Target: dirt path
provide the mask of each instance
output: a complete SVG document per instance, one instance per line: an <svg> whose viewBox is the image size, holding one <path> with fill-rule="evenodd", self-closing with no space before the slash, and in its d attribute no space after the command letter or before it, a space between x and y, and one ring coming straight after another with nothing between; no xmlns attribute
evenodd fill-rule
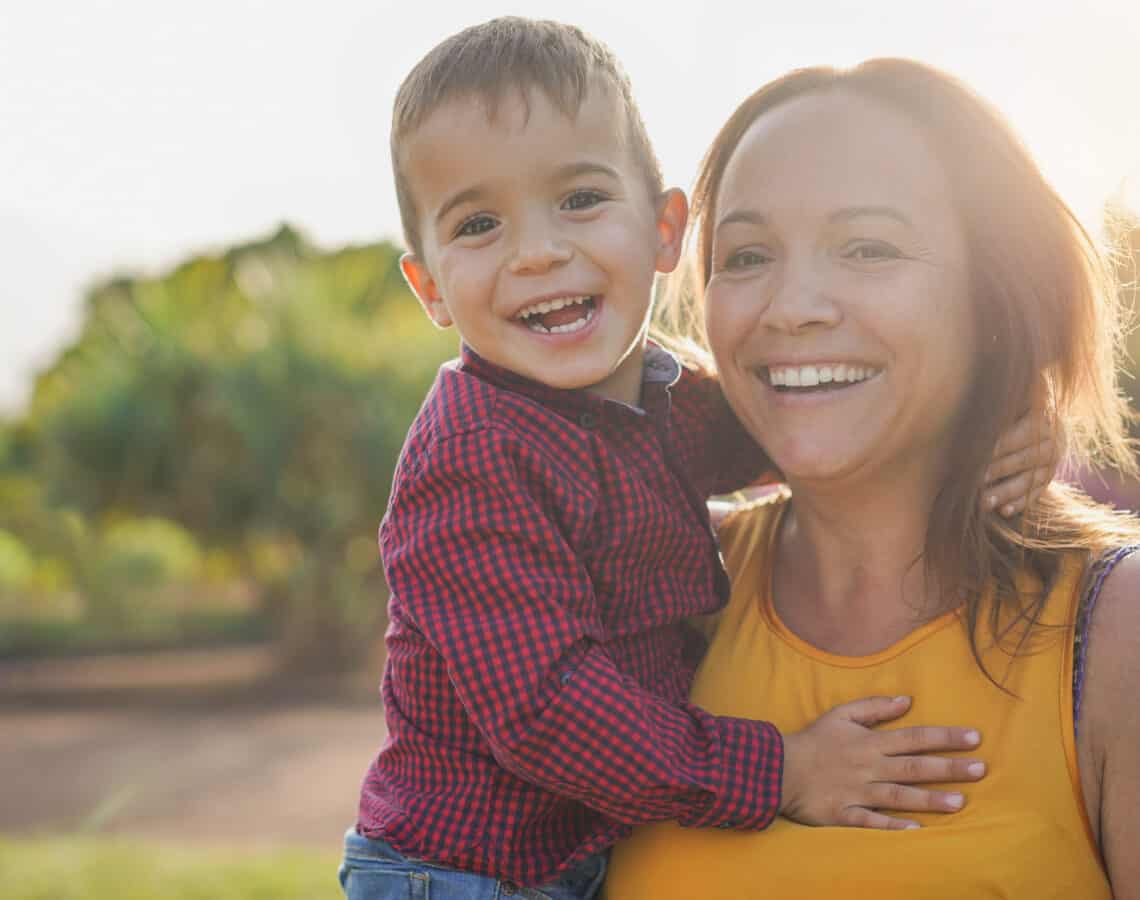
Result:
<svg viewBox="0 0 1140 900"><path fill-rule="evenodd" d="M383 738L383 721L374 689L376 673L367 673L347 685L296 682L286 687L263 680L272 663L264 650L246 650L45 664L0 664L0 832L19 833L90 831L219 844L301 844L335 849L354 816L360 779Z"/></svg>

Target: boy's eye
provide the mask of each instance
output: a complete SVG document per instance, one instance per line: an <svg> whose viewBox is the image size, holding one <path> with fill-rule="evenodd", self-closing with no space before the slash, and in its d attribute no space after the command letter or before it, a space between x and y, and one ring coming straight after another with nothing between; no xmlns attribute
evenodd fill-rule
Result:
<svg viewBox="0 0 1140 900"><path fill-rule="evenodd" d="M473 216L460 224L455 233L455 237L477 236L493 230L498 224L496 220L490 216L481 214Z"/></svg>
<svg viewBox="0 0 1140 900"><path fill-rule="evenodd" d="M581 189L573 191L563 202L563 208L570 210L582 210L591 208L607 199L607 196L598 191L594 190Z"/></svg>
<svg viewBox="0 0 1140 900"><path fill-rule="evenodd" d="M879 241L862 241L851 244L845 249L844 257L862 262L875 262L903 258L903 253L892 245Z"/></svg>

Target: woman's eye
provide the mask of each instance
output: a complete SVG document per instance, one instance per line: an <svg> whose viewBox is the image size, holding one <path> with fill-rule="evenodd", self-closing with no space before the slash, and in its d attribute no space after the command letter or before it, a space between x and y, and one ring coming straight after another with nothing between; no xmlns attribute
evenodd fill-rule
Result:
<svg viewBox="0 0 1140 900"><path fill-rule="evenodd" d="M858 261L869 262L903 258L903 254L897 248L882 242L874 241L872 242L860 242L849 247L845 253L846 257Z"/></svg>
<svg viewBox="0 0 1140 900"><path fill-rule="evenodd" d="M496 219L486 215L477 215L466 220L460 225L456 231L456 237L477 236L493 230L497 225Z"/></svg>
<svg viewBox="0 0 1140 900"><path fill-rule="evenodd" d="M752 268L764 265L770 261L770 257L763 253L755 250L741 250L733 253L727 257L723 265L723 269L730 270Z"/></svg>
<svg viewBox="0 0 1140 900"><path fill-rule="evenodd" d="M606 195L594 190L587 190L586 189L573 191L563 202L563 208L570 210L582 210L591 208L607 199Z"/></svg>

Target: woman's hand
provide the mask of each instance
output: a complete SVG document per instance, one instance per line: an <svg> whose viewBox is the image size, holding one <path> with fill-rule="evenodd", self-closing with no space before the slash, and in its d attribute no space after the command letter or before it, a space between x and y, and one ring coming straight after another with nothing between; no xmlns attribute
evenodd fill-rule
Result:
<svg viewBox="0 0 1140 900"><path fill-rule="evenodd" d="M985 511L996 511L1006 518L1019 514L1035 501L1053 478L1061 458L1060 448L1053 442L1047 413L1036 405L1001 436L995 447L992 461L987 469L981 502Z"/></svg>
<svg viewBox="0 0 1140 900"><path fill-rule="evenodd" d="M781 814L802 823L813 825L840 825L887 829L919 828L915 821L891 816L878 810L954 812L966 805L962 793L931 790L910 786L926 782L973 782L985 775L985 764L976 759L916 755L930 752L973 749L981 740L976 730L952 727L915 727L884 731L873 730L870 726L897 718L910 709L910 698L871 697L834 707L801 732L786 735L781 804Z"/></svg>

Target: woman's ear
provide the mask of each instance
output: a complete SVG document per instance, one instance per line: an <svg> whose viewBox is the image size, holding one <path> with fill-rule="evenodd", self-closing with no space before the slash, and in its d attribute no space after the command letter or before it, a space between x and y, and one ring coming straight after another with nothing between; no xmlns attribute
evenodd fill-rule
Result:
<svg viewBox="0 0 1140 900"><path fill-rule="evenodd" d="M445 302L440 294L436 283L425 263L413 254L405 253L400 260L401 271L407 283L418 299L428 316L438 328L446 328L452 325L453 321Z"/></svg>
<svg viewBox="0 0 1140 900"><path fill-rule="evenodd" d="M680 259L688 213L688 204L684 192L676 188L670 188L658 196L656 203L656 221L657 239L656 268L658 272L667 273L675 269Z"/></svg>

